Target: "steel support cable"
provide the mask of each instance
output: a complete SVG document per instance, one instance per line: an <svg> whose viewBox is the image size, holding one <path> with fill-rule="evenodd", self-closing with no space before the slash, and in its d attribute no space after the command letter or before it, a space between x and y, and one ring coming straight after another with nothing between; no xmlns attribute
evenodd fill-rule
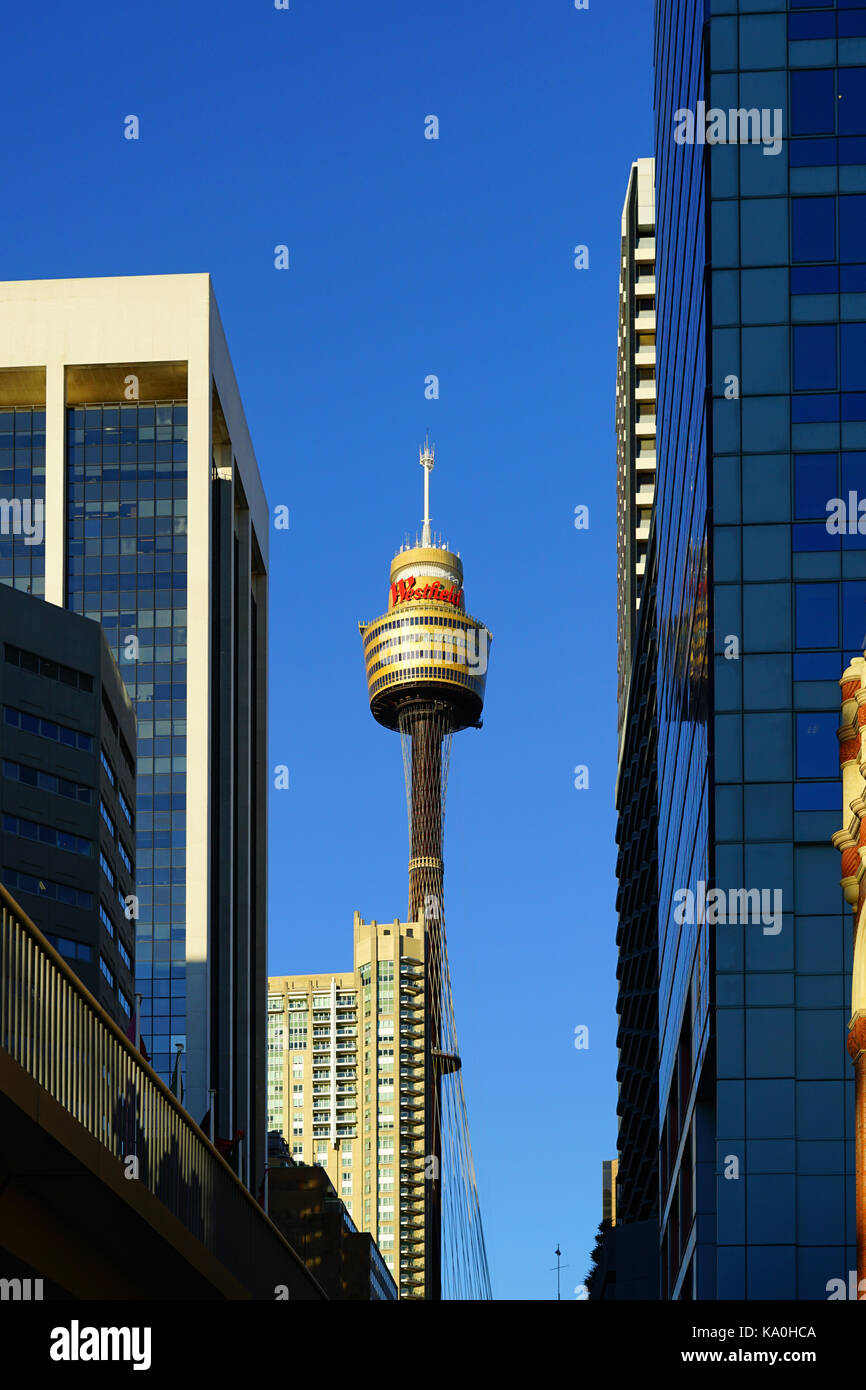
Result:
<svg viewBox="0 0 866 1390"><path fill-rule="evenodd" d="M446 1074L442 1079L445 1092L445 1104L437 1107L437 1120L447 1131L447 1149L451 1161L445 1165L443 1206L448 1228L448 1244L453 1253L453 1264L459 1275L464 1269L472 1281L465 1287L472 1293L478 1288L474 1277L478 1265L484 1263L483 1252L475 1250L472 1243L477 1241L477 1200L466 1119L465 1096L460 1077ZM446 947L442 949L444 934L441 912L437 932L432 932L431 990L433 997L439 996L437 1011L442 1024L440 1044L444 1052L456 1052L456 1029L451 999ZM464 1221L461 1207L461 1198L466 1207ZM462 1293L464 1287L462 1278L458 1287Z"/></svg>
<svg viewBox="0 0 866 1390"><path fill-rule="evenodd" d="M461 1259L455 1270L458 1275L465 1273L470 1281L466 1288L470 1295L490 1298L489 1274L480 1219L480 1209L469 1134L468 1119L462 1069L444 1077L446 1119L442 1123L447 1127L449 1143L453 1156L447 1191L451 1213L456 1223L461 1243ZM451 989L444 915L440 919L438 970L443 997L442 1015L445 1027L444 1050L459 1055L455 1014Z"/></svg>
<svg viewBox="0 0 866 1390"><path fill-rule="evenodd" d="M439 852L410 872L410 919L424 921L427 940L427 1007L437 1035L430 1041L441 1053L459 1056L445 932L442 887L442 835L452 735L449 713L424 709L424 726L415 723L420 711L414 709L401 720L401 735L412 853L422 841ZM469 1131L465 1091L459 1070L449 1071L440 1058L429 1057L435 1073L424 1080L431 1093L431 1113L440 1159L440 1241L446 1256L442 1262L442 1288L445 1296L491 1298L491 1291ZM411 744L416 727L423 742L417 758ZM413 825L413 809L419 821Z"/></svg>
<svg viewBox="0 0 866 1390"><path fill-rule="evenodd" d="M476 1283L482 1272L480 1266L484 1263L483 1250L477 1249L477 1236L476 1203L473 1197L474 1179L465 1108L465 1101L459 1076L449 1078L447 1102L450 1118L446 1123L449 1131L449 1146L453 1154L450 1176L454 1179L449 1185L448 1206L451 1219L455 1222L461 1245L461 1265L455 1272L458 1276L465 1273L469 1281L469 1292L477 1295Z"/></svg>
<svg viewBox="0 0 866 1390"><path fill-rule="evenodd" d="M450 1160L447 1181L446 1205L449 1219L456 1238L459 1242L459 1260L454 1271L458 1277L464 1273L470 1278L473 1272L474 1256L471 1246L471 1208L469 1200L469 1176L467 1168L466 1127L460 1104L460 1088L459 1073L447 1077L443 1103L443 1130L446 1134Z"/></svg>
<svg viewBox="0 0 866 1390"><path fill-rule="evenodd" d="M477 1296L490 1297L489 1273L480 1218L480 1211L468 1123L468 1113L461 1069L445 1078L446 1097L450 1118L448 1129L456 1154L452 1167L456 1200L462 1196L466 1212L461 1211L459 1224L464 1243L465 1268L472 1275L477 1275L480 1291ZM441 961L440 965L445 1001L443 1012L449 1037L448 1050L458 1054L456 1022L451 991L446 935L443 920L440 924Z"/></svg>

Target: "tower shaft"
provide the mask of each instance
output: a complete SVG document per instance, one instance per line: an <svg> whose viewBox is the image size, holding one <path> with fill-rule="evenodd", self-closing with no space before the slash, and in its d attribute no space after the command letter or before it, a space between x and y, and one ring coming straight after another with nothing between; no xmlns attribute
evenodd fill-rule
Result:
<svg viewBox="0 0 866 1390"><path fill-rule="evenodd" d="M404 717L406 731L411 740L409 907L409 920L426 921L433 915L438 923L441 906L443 884L442 739L447 730L442 715L432 706L411 710Z"/></svg>
<svg viewBox="0 0 866 1390"><path fill-rule="evenodd" d="M441 1082L443 1065L442 992L443 965L442 932L444 876L443 849L443 738L451 731L447 711L432 704L412 707L401 718L401 730L410 740L409 778L410 844L408 920L424 922L427 1023L425 1042L425 1128L428 1139L426 1156L428 1176L425 1195L425 1300L441 1300L442 1195L441 1190L442 1137L441 1132Z"/></svg>

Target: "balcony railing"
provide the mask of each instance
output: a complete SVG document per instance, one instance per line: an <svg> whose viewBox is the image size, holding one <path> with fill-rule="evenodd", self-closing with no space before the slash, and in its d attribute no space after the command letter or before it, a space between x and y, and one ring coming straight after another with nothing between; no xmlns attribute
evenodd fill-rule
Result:
<svg viewBox="0 0 866 1390"><path fill-rule="evenodd" d="M134 1155L139 1181L253 1297L273 1297L277 1284L288 1284L294 1297L318 1298L326 1296L256 1201L150 1066L5 889L0 884L0 1048L119 1162Z"/></svg>

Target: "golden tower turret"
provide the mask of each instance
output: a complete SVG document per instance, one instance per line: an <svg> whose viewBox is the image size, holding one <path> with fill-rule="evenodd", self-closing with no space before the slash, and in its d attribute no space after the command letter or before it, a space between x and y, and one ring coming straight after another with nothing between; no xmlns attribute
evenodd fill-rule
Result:
<svg viewBox="0 0 866 1390"><path fill-rule="evenodd" d="M420 539L401 547L391 562L388 610L371 623L358 625L362 636L371 711L378 722L393 730L400 729L401 714L418 701L439 703L451 713L451 733L470 726L480 727L491 634L482 622L466 613L463 586L463 568L460 556L432 536L429 515L429 475L435 457L427 445L420 453L420 461L425 470L425 513Z"/></svg>

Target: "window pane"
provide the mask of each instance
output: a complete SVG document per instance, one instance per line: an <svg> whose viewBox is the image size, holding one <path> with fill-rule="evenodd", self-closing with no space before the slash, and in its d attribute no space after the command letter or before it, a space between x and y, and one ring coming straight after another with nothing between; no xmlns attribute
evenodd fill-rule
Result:
<svg viewBox="0 0 866 1390"><path fill-rule="evenodd" d="M796 642L798 646L819 648L838 646L838 586L834 583L796 584Z"/></svg>
<svg viewBox="0 0 866 1390"><path fill-rule="evenodd" d="M795 458L795 514L798 519L827 519L827 502L837 495L837 461L835 455L808 455Z"/></svg>
<svg viewBox="0 0 866 1390"><path fill-rule="evenodd" d="M839 718L835 712L822 712L797 713L797 777L830 778L838 769L839 746L836 734Z"/></svg>
<svg viewBox="0 0 866 1390"><path fill-rule="evenodd" d="M791 99L792 105L790 135L817 135L834 133L836 112L835 75L834 70L808 70L791 72Z"/></svg>
<svg viewBox="0 0 866 1390"><path fill-rule="evenodd" d="M836 350L836 330L834 325L796 326L793 331L794 341L794 390L823 389L834 389L837 385Z"/></svg>
<svg viewBox="0 0 866 1390"><path fill-rule="evenodd" d="M866 68L840 68L839 73L839 99L838 103L839 121L839 133L843 135L857 135L866 133Z"/></svg>
<svg viewBox="0 0 866 1390"><path fill-rule="evenodd" d="M850 323L841 325L841 370L843 390L860 390L866 388L866 323Z"/></svg>
<svg viewBox="0 0 866 1390"><path fill-rule="evenodd" d="M863 261L866 242L866 195L840 196L839 206L840 260L848 262Z"/></svg>
<svg viewBox="0 0 866 1390"><path fill-rule="evenodd" d="M835 259L835 199L824 197L792 199L793 255L795 261L818 261Z"/></svg>

